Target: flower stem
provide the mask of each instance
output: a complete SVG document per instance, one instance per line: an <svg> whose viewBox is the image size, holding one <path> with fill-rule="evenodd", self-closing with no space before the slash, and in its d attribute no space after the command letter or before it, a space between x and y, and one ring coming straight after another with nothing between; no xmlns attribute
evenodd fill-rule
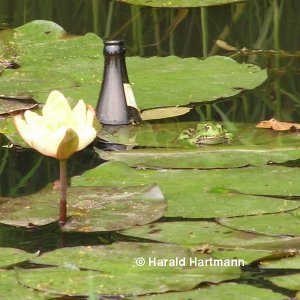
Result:
<svg viewBox="0 0 300 300"><path fill-rule="evenodd" d="M67 192L66 194L67 188L67 160L59 160L60 164L60 202L59 206L60 206L59 218L59 222L60 226L64 226L66 222L67 214Z"/></svg>

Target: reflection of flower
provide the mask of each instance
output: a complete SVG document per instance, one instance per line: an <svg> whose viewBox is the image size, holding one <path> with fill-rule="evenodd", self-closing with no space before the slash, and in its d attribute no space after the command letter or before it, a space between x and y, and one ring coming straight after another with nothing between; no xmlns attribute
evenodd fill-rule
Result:
<svg viewBox="0 0 300 300"><path fill-rule="evenodd" d="M75 152L84 148L94 140L97 134L96 130L93 126L95 115L94 109L90 106L86 106L83 100L79 100L76 106L72 110L68 102L62 93L54 90L50 94L45 105L42 110L42 116L28 110L24 113L24 119L20 114L14 117L15 126L22 137L30 146L46 156L51 156L61 160L65 160Z"/></svg>

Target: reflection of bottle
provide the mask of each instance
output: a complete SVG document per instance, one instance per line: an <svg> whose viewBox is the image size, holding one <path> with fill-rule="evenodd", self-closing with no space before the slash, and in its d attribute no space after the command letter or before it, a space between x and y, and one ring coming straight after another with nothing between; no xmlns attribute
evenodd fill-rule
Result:
<svg viewBox="0 0 300 300"><path fill-rule="evenodd" d="M96 109L97 116L101 123L109 125L122 125L132 123L138 123L140 119L137 108L132 107L134 98L130 98L128 102L126 98L130 93L128 87L124 88L123 80L127 81L124 86L130 86L128 79L125 63L125 50L123 41L105 41L104 50L105 61L103 78L101 90ZM133 96L132 90L131 92Z"/></svg>

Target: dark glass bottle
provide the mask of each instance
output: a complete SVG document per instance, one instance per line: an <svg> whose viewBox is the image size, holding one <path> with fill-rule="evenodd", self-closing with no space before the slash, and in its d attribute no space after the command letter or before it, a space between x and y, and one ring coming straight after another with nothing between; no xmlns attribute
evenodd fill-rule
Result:
<svg viewBox="0 0 300 300"><path fill-rule="evenodd" d="M126 50L123 44L124 50L124 54L121 58L122 62L121 64L122 70L122 79L125 93L126 101L128 106L131 123L136 124L140 123L142 121L136 102L135 98L129 79L126 66L125 56Z"/></svg>
<svg viewBox="0 0 300 300"><path fill-rule="evenodd" d="M138 123L140 119L137 108L129 106L126 98L130 93L126 84L130 86L125 63L125 49L123 41L106 41L104 44L104 51L105 61L102 85L96 109L96 115L102 124L111 125L123 125L133 123ZM124 80L127 81L124 86ZM131 91L133 96L132 89Z"/></svg>

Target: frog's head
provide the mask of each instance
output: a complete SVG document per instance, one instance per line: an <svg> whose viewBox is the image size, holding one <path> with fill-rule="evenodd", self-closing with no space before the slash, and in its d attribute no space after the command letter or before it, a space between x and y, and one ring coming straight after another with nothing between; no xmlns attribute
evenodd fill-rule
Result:
<svg viewBox="0 0 300 300"><path fill-rule="evenodd" d="M207 123L205 124L198 124L196 130L196 134L199 136L211 137L215 137L221 135L222 135L226 132L225 131L222 124L218 123L215 124L211 123Z"/></svg>
<svg viewBox="0 0 300 300"><path fill-rule="evenodd" d="M218 123L208 123L204 124L198 124L196 130L196 132L193 139L193 143L197 145L204 144L215 144L226 143L230 143L232 138L232 135L225 130L222 124Z"/></svg>

